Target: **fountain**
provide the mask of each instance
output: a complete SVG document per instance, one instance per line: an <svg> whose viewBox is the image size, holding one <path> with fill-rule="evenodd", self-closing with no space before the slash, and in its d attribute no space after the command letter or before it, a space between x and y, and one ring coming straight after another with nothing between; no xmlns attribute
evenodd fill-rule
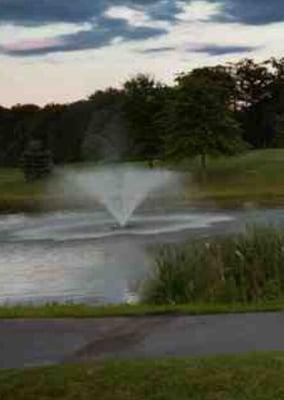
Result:
<svg viewBox="0 0 284 400"><path fill-rule="evenodd" d="M72 172L66 176L64 180L66 184L73 188L78 193L85 198L97 201L104 206L113 217L121 228L126 226L131 217L136 210L152 192L157 191L174 181L176 174L166 170L156 169L150 170L150 169L118 165L114 165L93 170L88 170L80 172Z"/></svg>

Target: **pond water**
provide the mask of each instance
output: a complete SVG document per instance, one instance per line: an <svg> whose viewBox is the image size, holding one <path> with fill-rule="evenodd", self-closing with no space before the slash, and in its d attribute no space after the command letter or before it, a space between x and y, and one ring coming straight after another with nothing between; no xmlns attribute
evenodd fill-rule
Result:
<svg viewBox="0 0 284 400"><path fill-rule="evenodd" d="M205 238L211 235L236 231L244 228L247 223L260 222L279 223L284 225L284 209L267 210L223 211L222 210L206 211L188 208L180 208L175 210L142 211L134 216L127 227L123 228L116 227L113 219L101 210L82 212L61 212L35 215L19 214L0 216L0 303L39 302L53 301L64 302L69 301L91 303L116 303L135 300L141 283L151 272L153 264L153 249L159 244L180 242L197 238Z"/></svg>

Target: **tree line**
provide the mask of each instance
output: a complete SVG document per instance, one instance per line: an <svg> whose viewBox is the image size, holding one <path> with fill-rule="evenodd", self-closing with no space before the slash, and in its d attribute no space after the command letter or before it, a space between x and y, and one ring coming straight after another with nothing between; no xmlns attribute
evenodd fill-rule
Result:
<svg viewBox="0 0 284 400"><path fill-rule="evenodd" d="M284 147L284 59L273 59L258 63L251 59L244 59L236 63L195 69L178 75L171 86L162 84L150 76L141 74L127 81L121 89L110 88L103 91L97 91L87 99L69 104L49 104L42 108L32 104L16 105L9 109L0 106L0 137L1 143L0 166L17 166L22 155L30 142L36 140L41 142L43 147L50 150L56 164L77 162L87 160L130 160L181 159L200 154L202 165L206 164L207 155L234 154L247 148L255 149L279 147Z"/></svg>

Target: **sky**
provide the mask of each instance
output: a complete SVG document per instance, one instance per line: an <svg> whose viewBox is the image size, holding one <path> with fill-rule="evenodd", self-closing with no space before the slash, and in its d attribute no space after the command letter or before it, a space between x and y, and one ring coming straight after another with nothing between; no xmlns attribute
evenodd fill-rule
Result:
<svg viewBox="0 0 284 400"><path fill-rule="evenodd" d="M9 106L19 103L32 103L39 104L71 102L87 97L95 91L109 87L120 87L124 81L140 73L150 74L158 80L170 84L178 73L197 67L235 61L244 58L253 58L259 61L272 57L284 57L284 0L0 0L0 105Z"/></svg>

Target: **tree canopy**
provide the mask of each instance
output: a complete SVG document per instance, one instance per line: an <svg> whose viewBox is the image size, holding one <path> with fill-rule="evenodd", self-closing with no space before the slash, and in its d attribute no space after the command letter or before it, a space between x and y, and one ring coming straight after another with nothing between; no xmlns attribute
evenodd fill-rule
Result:
<svg viewBox="0 0 284 400"><path fill-rule="evenodd" d="M178 159L186 158L191 155L200 155L204 168L206 163L206 156L210 154L212 155L225 154L231 155L236 153L242 149L241 130L240 125L234 117L233 111L230 109L231 97L229 88L231 79L222 72L217 70L211 71L207 68L205 69L196 70L186 75L182 75L177 78L177 85L175 89L175 93L167 108L165 117L166 139L166 152L168 155Z"/></svg>
<svg viewBox="0 0 284 400"><path fill-rule="evenodd" d="M240 62L195 69L182 73L176 77L174 85L164 85L148 75L140 74L130 79L119 89L111 88L96 92L87 99L68 104L50 104L44 107L31 104L17 105L10 108L0 107L0 166L17 166L22 154L32 140L39 140L43 146L51 151L55 164L81 161L91 157L97 160L108 158L112 154L114 158L145 160L168 157L178 159L199 155L203 155L203 161L207 154L233 154L248 146L252 148L280 147L284 145L284 59L271 59L259 63L249 59L240 60Z"/></svg>

